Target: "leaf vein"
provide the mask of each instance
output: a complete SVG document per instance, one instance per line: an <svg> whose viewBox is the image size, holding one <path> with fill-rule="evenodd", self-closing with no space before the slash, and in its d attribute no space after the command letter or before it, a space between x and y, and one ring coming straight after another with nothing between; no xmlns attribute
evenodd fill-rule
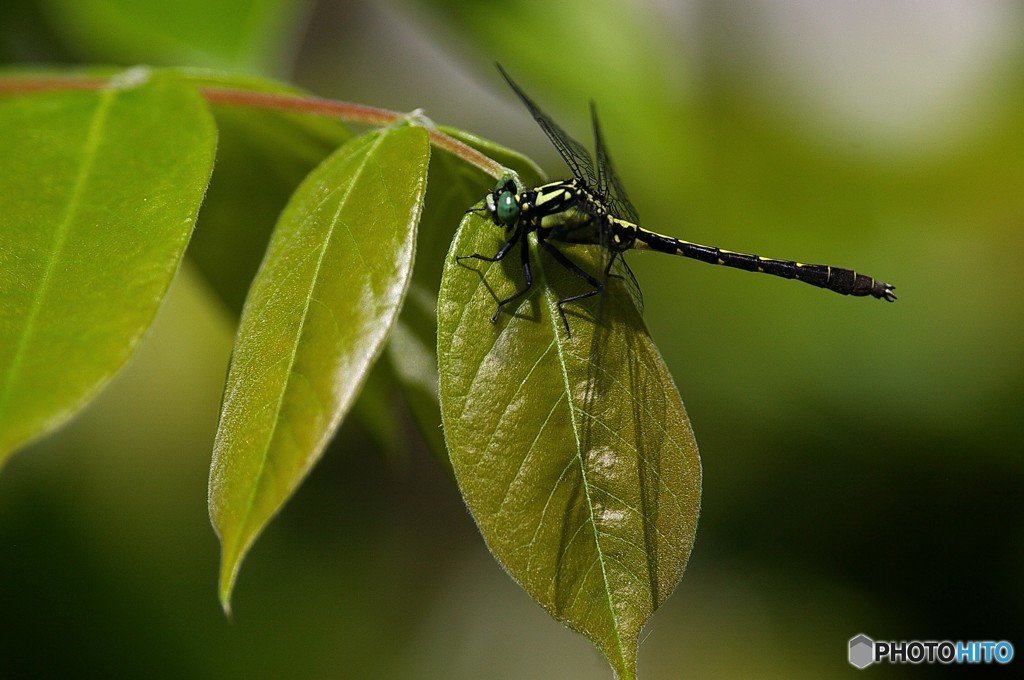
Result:
<svg viewBox="0 0 1024 680"><path fill-rule="evenodd" d="M107 120L116 91L112 89L102 90L94 115L90 121L82 149L82 160L74 181L63 218L55 231L52 243L52 252L34 295L16 348L12 355L0 397L0 415L7 408L17 375L24 360L27 348L55 272L57 261L61 258L72 222L82 203L84 191L102 141L101 132Z"/></svg>

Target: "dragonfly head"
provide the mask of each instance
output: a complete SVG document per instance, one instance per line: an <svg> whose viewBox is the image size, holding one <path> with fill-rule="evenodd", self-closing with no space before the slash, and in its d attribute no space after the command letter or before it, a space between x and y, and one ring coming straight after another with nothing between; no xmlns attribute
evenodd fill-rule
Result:
<svg viewBox="0 0 1024 680"><path fill-rule="evenodd" d="M493 191L485 197L485 206L495 224L506 227L512 227L518 222L520 211L516 196L517 188L513 180L506 175L498 183Z"/></svg>

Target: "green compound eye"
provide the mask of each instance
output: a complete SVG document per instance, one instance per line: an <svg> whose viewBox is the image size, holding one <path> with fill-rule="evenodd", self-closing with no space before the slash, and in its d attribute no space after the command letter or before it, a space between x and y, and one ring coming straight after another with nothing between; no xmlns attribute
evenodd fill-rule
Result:
<svg viewBox="0 0 1024 680"><path fill-rule="evenodd" d="M511 226L517 221L520 213L519 207L512 192L505 190L499 194L496 207L496 211L497 221L504 226Z"/></svg>

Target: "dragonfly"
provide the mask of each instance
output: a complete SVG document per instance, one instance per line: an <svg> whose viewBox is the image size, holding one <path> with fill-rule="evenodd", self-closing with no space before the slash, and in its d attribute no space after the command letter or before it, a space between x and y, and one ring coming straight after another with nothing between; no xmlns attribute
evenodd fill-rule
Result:
<svg viewBox="0 0 1024 680"><path fill-rule="evenodd" d="M694 243L645 229L614 168L600 129L595 106L591 101L591 113L596 163L586 148L567 133L533 102L498 63L500 73L537 122L572 172L573 177L522 190L510 176L502 177L496 186L485 198L481 208L471 208L469 212L482 212L507 233L507 239L494 256L475 253L456 257L458 261L474 259L490 262L502 261L517 245L525 285L499 302L491 321L496 323L502 310L529 293L534 283L528 236L535 233L538 245L560 265L590 286L587 291L558 299L557 307L568 334L569 328L564 306L601 294L611 273L616 260L620 260L629 279L636 282L623 257L627 250L649 250L698 260L703 262L800 281L844 295L875 298L891 302L896 300L894 286L850 269L762 257ZM596 275L581 268L554 244L584 244L601 246L609 256L606 265Z"/></svg>

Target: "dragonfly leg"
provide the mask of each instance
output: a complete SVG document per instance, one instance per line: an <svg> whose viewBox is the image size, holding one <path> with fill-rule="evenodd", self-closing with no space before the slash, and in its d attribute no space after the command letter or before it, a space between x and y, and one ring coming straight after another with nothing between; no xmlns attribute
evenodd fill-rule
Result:
<svg viewBox="0 0 1024 680"><path fill-rule="evenodd" d="M619 258L623 264L625 269L631 278L633 278L632 272L629 267L620 251L613 250L612 255L609 259L604 273L606 277L610 277L620 279L624 279L625 277L619 274L613 273L611 272L617 258Z"/></svg>
<svg viewBox="0 0 1024 680"><path fill-rule="evenodd" d="M604 283L600 281L580 267L548 242L540 239L540 245L560 264L576 276L593 286L592 290L558 300L557 305L568 335L572 336L564 309L564 304L584 299L597 295L604 290Z"/></svg>
<svg viewBox="0 0 1024 680"><path fill-rule="evenodd" d="M493 257L486 256L478 253L457 256L456 259L459 262L466 259L476 259L488 262L496 262L501 260L506 256L509 251L521 237L522 233L522 229L517 229L512 236Z"/></svg>
<svg viewBox="0 0 1024 680"><path fill-rule="evenodd" d="M476 259L488 262L497 262L502 260L518 241L521 247L520 253L525 282L524 288L499 302L496 310L491 319L492 323L496 323L503 306L515 300L528 292L532 286L532 273L529 258L528 240L522 228L517 228L512 236L500 249L494 256L487 256L477 253L455 257L458 262L467 259Z"/></svg>
<svg viewBox="0 0 1024 680"><path fill-rule="evenodd" d="M505 299L499 301L497 309L491 319L492 323L496 323L501 311L502 307L516 300L529 292L532 288L533 282L529 253L529 239L523 234L520 240L520 256L524 279L525 284L524 287ZM517 230L517 233L513 237L491 261L496 261L502 258L508 251L511 246L519 236L522 230Z"/></svg>

